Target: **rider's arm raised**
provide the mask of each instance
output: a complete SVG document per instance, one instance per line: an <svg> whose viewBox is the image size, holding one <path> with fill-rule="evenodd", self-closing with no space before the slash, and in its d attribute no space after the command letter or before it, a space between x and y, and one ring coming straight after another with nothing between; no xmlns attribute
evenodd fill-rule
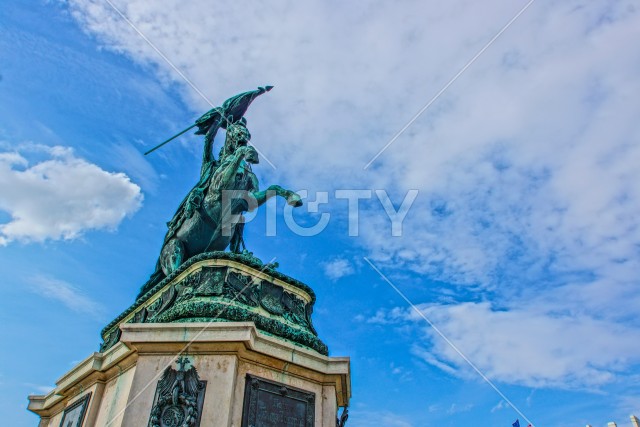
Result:
<svg viewBox="0 0 640 427"><path fill-rule="evenodd" d="M208 168L209 164L214 161L213 149L213 145L216 134L219 129L221 124L221 120L215 120L210 127L205 136L205 140L201 170L201 177L205 173Z"/></svg>

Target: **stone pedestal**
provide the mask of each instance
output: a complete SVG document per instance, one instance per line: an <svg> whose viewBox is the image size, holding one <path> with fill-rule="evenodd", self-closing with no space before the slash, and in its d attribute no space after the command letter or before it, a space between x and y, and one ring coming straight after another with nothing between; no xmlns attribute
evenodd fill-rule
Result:
<svg viewBox="0 0 640 427"><path fill-rule="evenodd" d="M164 371L169 367L174 368L179 357L185 357L197 371L200 380L206 381L200 423L201 427L242 427L245 390L247 383L247 374L295 389L313 393L314 427L335 427L338 407L348 405L350 393L349 359L344 357L330 357L262 333L250 322L230 323L144 324L123 324L120 342L103 353L95 353L77 366L59 380L55 389L46 396L30 396L29 409L41 416L40 426L60 426L64 410L89 395L83 426L148 426L158 385Z"/></svg>
<svg viewBox="0 0 640 427"><path fill-rule="evenodd" d="M311 322L311 317L315 296L309 287L249 258L227 253L210 253L190 260L178 270L139 297L137 301L104 329L101 350L83 361L58 381L54 390L45 396L30 396L28 409L41 416L40 426L63 427L98 426L121 427L270 427L281 426L304 427L335 427L339 407L347 407L350 399L350 372L349 357L328 357L326 345L319 340Z"/></svg>

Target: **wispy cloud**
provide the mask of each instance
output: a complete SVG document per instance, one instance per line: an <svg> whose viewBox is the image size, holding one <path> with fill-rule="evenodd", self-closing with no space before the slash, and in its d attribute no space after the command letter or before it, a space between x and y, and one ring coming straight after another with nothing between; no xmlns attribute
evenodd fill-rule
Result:
<svg viewBox="0 0 640 427"><path fill-rule="evenodd" d="M404 367L402 366L398 366L395 362L391 362L389 367L390 371L391 374L395 376L401 381L409 381L413 379L413 375L412 371L408 370Z"/></svg>
<svg viewBox="0 0 640 427"><path fill-rule="evenodd" d="M504 400L500 400L494 407L492 407L490 412L493 413L499 410L506 409L510 407L508 405Z"/></svg>
<svg viewBox="0 0 640 427"><path fill-rule="evenodd" d="M104 320L105 308L103 305L89 297L79 288L64 281L46 276L33 276L28 281L28 290L38 295L61 303L70 309L76 312L89 315L97 320Z"/></svg>
<svg viewBox="0 0 640 427"><path fill-rule="evenodd" d="M453 414L467 412L472 410L474 406L475 405L470 403L464 404L460 404L452 403L447 410L447 414Z"/></svg>
<svg viewBox="0 0 640 427"><path fill-rule="evenodd" d="M378 309L374 315L368 318L364 319L367 323L384 325L393 324L398 324L405 320L407 315L406 309L399 307L395 307L390 310L387 310L383 308Z"/></svg>
<svg viewBox="0 0 640 427"><path fill-rule="evenodd" d="M491 379L506 383L540 387L577 388L596 388L616 380L620 373L640 362L634 343L640 339L640 334L634 329L601 319L557 315L526 308L494 310L489 303L461 303L446 305L424 305L419 307L458 348ZM421 318L411 310L405 310L405 320L414 324L424 332L424 338L415 342L411 352L419 359L454 375L467 377L471 375L462 359L438 338L430 328L424 326ZM400 318L393 309L390 321L397 323ZM499 403L495 410L502 408Z"/></svg>
<svg viewBox="0 0 640 427"><path fill-rule="evenodd" d="M325 274L330 280L336 281L346 276L352 275L355 271L353 266L350 261L344 258L337 258L328 262L327 262L322 265Z"/></svg>

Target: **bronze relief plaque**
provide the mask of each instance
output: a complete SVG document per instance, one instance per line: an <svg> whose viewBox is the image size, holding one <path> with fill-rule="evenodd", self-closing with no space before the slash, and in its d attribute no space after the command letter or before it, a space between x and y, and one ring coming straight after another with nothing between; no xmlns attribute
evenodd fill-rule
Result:
<svg viewBox="0 0 640 427"><path fill-rule="evenodd" d="M83 424L91 394L89 393L64 410L63 417L59 427L81 427Z"/></svg>
<svg viewBox="0 0 640 427"><path fill-rule="evenodd" d="M315 418L315 393L310 392L247 374L245 388L242 423L242 427L313 427Z"/></svg>

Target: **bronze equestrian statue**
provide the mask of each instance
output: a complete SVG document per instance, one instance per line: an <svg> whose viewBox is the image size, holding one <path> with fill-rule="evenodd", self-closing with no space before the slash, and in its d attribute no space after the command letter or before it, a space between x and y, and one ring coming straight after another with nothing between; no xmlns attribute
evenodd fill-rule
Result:
<svg viewBox="0 0 640 427"><path fill-rule="evenodd" d="M297 207L303 205L300 196L294 192L272 184L267 190L259 191L257 178L250 166L259 163L258 152L249 143L251 136L246 126L246 121L243 116L250 103L259 95L272 88L268 86L254 91L242 93L225 101L222 107L214 108L198 119L193 127L198 126L197 134L205 134L205 140L200 179L184 199L169 224L155 271L141 290L139 297L178 268L188 259L201 253L213 251L222 251L229 247L232 252L241 253L245 250L243 238L243 213L252 211L274 196L284 197L290 205ZM220 128L226 128L226 138L217 160L213 157L213 145L215 136Z"/></svg>

